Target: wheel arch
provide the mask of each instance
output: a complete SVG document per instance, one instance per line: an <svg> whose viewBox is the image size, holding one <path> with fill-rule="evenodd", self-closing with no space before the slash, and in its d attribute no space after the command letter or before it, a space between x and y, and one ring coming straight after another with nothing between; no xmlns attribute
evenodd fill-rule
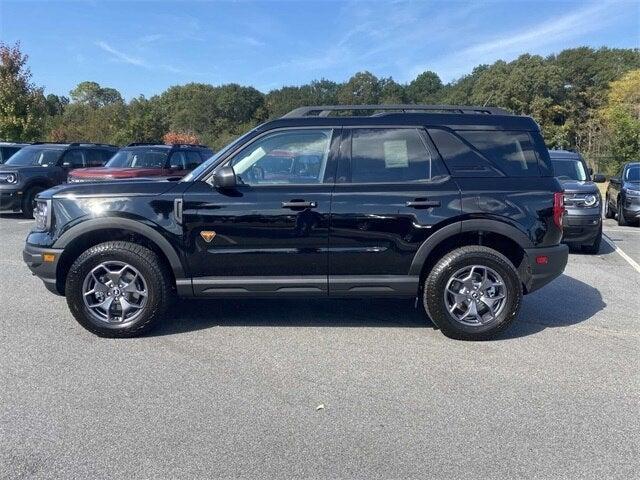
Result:
<svg viewBox="0 0 640 480"><path fill-rule="evenodd" d="M135 220L123 218L91 219L64 232L52 247L63 249L56 271L56 282L58 291L63 292L67 274L70 267L77 257L89 248L100 243L113 240L123 240L145 245L156 253L168 266L172 276L172 280L175 286L176 280L185 278L184 268L177 252L167 239L151 227Z"/></svg>
<svg viewBox="0 0 640 480"><path fill-rule="evenodd" d="M525 249L534 247L533 243L524 232L507 223L491 219L471 219L453 223L443 227L432 234L419 248L411 264L409 274L419 276L422 280L440 258L453 249L470 245L481 245L493 248L507 257L518 271L522 278L526 277L526 272L521 270L527 266L525 261L526 255Z"/></svg>

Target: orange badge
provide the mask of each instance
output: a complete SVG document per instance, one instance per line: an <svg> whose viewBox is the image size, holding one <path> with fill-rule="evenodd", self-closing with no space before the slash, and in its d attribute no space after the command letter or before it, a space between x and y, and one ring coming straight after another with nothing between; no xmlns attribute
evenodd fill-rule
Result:
<svg viewBox="0 0 640 480"><path fill-rule="evenodd" d="M214 231L201 231L200 233L201 237L206 241L204 242L210 243L216 235L216 232Z"/></svg>

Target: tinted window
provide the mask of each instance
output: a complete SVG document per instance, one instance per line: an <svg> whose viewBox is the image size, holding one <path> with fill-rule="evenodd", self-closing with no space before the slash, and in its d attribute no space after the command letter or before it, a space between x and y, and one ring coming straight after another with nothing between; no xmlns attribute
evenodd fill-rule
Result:
<svg viewBox="0 0 640 480"><path fill-rule="evenodd" d="M186 169L186 165L187 163L186 159L186 155L184 151L177 151L173 152L170 158L170 168L175 169L181 170Z"/></svg>
<svg viewBox="0 0 640 480"><path fill-rule="evenodd" d="M0 148L0 161L5 161L7 160L15 153L21 148L18 147L4 147Z"/></svg>
<svg viewBox="0 0 640 480"><path fill-rule="evenodd" d="M588 178L582 162L578 160L551 160L554 168L554 175L560 179L569 179L573 180L584 181Z"/></svg>
<svg viewBox="0 0 640 480"><path fill-rule="evenodd" d="M14 154L6 163L7 165L25 166L29 165L38 166L42 166L55 165L63 152L64 152L64 147L58 148L46 148L34 146L23 148Z"/></svg>
<svg viewBox="0 0 640 480"><path fill-rule="evenodd" d="M351 182L357 183L411 182L428 180L434 176L432 169L432 159L418 131L414 129L353 129L352 134L351 163Z"/></svg>
<svg viewBox="0 0 640 480"><path fill-rule="evenodd" d="M112 155L112 151L93 149L85 152L87 167L100 167L104 165L109 159Z"/></svg>
<svg viewBox="0 0 640 480"><path fill-rule="evenodd" d="M187 163L186 168L188 170L192 170L194 169L202 163L203 159L199 153L194 151L190 151L186 152L186 159Z"/></svg>
<svg viewBox="0 0 640 480"><path fill-rule="evenodd" d="M321 183L324 177L324 172L329 155L332 130L300 129L301 130L283 131L265 136L242 150L233 160L231 164L241 181L248 184L302 184Z"/></svg>
<svg viewBox="0 0 640 480"><path fill-rule="evenodd" d="M507 175L516 177L527 176L540 176L537 158L530 135L525 132L493 131L458 131L457 133L493 162Z"/></svg>
<svg viewBox="0 0 640 480"><path fill-rule="evenodd" d="M65 153L63 160L63 165L72 168L81 168L85 166L84 155L82 151L78 150L70 150Z"/></svg>
<svg viewBox="0 0 640 480"><path fill-rule="evenodd" d="M113 168L163 168L165 167L169 149L135 148L133 149L122 149L111 158L106 166Z"/></svg>

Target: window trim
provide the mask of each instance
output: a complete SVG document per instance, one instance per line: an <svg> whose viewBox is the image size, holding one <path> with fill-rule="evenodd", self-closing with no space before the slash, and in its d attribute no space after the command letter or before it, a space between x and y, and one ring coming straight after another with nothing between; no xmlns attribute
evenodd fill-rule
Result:
<svg viewBox="0 0 640 480"><path fill-rule="evenodd" d="M343 161L347 163L348 167L348 181L344 182L337 182L336 185L370 186L383 185L423 185L438 184L449 179L451 175L442 159L437 151L433 146L427 136L426 126L420 125L359 125L353 126L345 127L343 136L344 156L340 157L339 161ZM422 180L402 181L372 182L352 182L352 136L353 130L361 130L363 129L370 130L377 129L412 130L417 131L419 137L423 145L430 156L431 163L430 169L433 173L433 161L438 161L446 175L435 179L431 176Z"/></svg>
<svg viewBox="0 0 640 480"><path fill-rule="evenodd" d="M338 159L343 139L343 126L337 126L323 125L321 126L301 126L281 127L268 130L252 138L244 144L240 145L232 151L214 167L194 181L200 180L213 186L213 175L219 169L229 165L238 153L268 135L284 131L301 130L331 130L331 136L329 142L329 152L326 163L324 177L320 183L309 183L295 184L291 183L283 184L258 184L254 185L246 184L238 184L236 188L270 188L274 187L279 188L291 186L294 187L316 187L326 185L335 185L335 175L337 168ZM332 182L326 182L329 167L333 161L334 178Z"/></svg>

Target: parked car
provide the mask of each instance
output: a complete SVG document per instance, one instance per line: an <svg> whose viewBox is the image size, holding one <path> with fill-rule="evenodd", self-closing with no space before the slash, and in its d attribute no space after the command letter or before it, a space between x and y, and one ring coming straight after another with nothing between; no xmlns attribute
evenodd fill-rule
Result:
<svg viewBox="0 0 640 480"><path fill-rule="evenodd" d="M551 150L549 151L555 174L564 190L564 202L566 211L563 221L564 225L563 242L573 247L580 248L587 253L594 254L598 253L602 238L602 204L600 191L594 182L600 183L605 181L604 175L598 174L594 175L592 169L588 167L581 155L575 152L560 150Z"/></svg>
<svg viewBox="0 0 640 480"><path fill-rule="evenodd" d="M629 225L634 223L638 224L640 220L640 162L632 162L624 164L618 174L610 179L606 194L605 216L608 218L617 218L618 225L623 226Z"/></svg>
<svg viewBox="0 0 640 480"><path fill-rule="evenodd" d="M0 142L0 164L2 164L8 160L11 156L25 146L30 145L30 143L5 142L4 142Z"/></svg>
<svg viewBox="0 0 640 480"><path fill-rule="evenodd" d="M175 178L181 178L214 154L207 146L194 144L179 144L167 145L132 143L118 152L104 167L79 169L72 172L69 176L69 182L102 181L137 178L150 178L154 177Z"/></svg>
<svg viewBox="0 0 640 480"><path fill-rule="evenodd" d="M16 153L0 167L0 210L22 211L23 215L28 218L32 217L34 199L38 193L54 186L65 182L70 171L75 168L103 165L119 148L113 145L90 143L42 143L38 142L21 149Z"/></svg>
<svg viewBox="0 0 640 480"><path fill-rule="evenodd" d="M568 247L562 244L563 195L537 124L529 117L511 115L500 109L483 107L377 105L305 107L257 127L227 146L178 182L130 181L59 186L38 195L35 228L27 237L23 260L52 292L65 296L70 310L81 325L98 335L114 337L138 336L156 324L168 308L172 295L225 299L252 297L393 297L418 299L429 317L447 336L464 339L485 339L504 331L518 315L523 294L534 292L561 274L567 262Z"/></svg>

